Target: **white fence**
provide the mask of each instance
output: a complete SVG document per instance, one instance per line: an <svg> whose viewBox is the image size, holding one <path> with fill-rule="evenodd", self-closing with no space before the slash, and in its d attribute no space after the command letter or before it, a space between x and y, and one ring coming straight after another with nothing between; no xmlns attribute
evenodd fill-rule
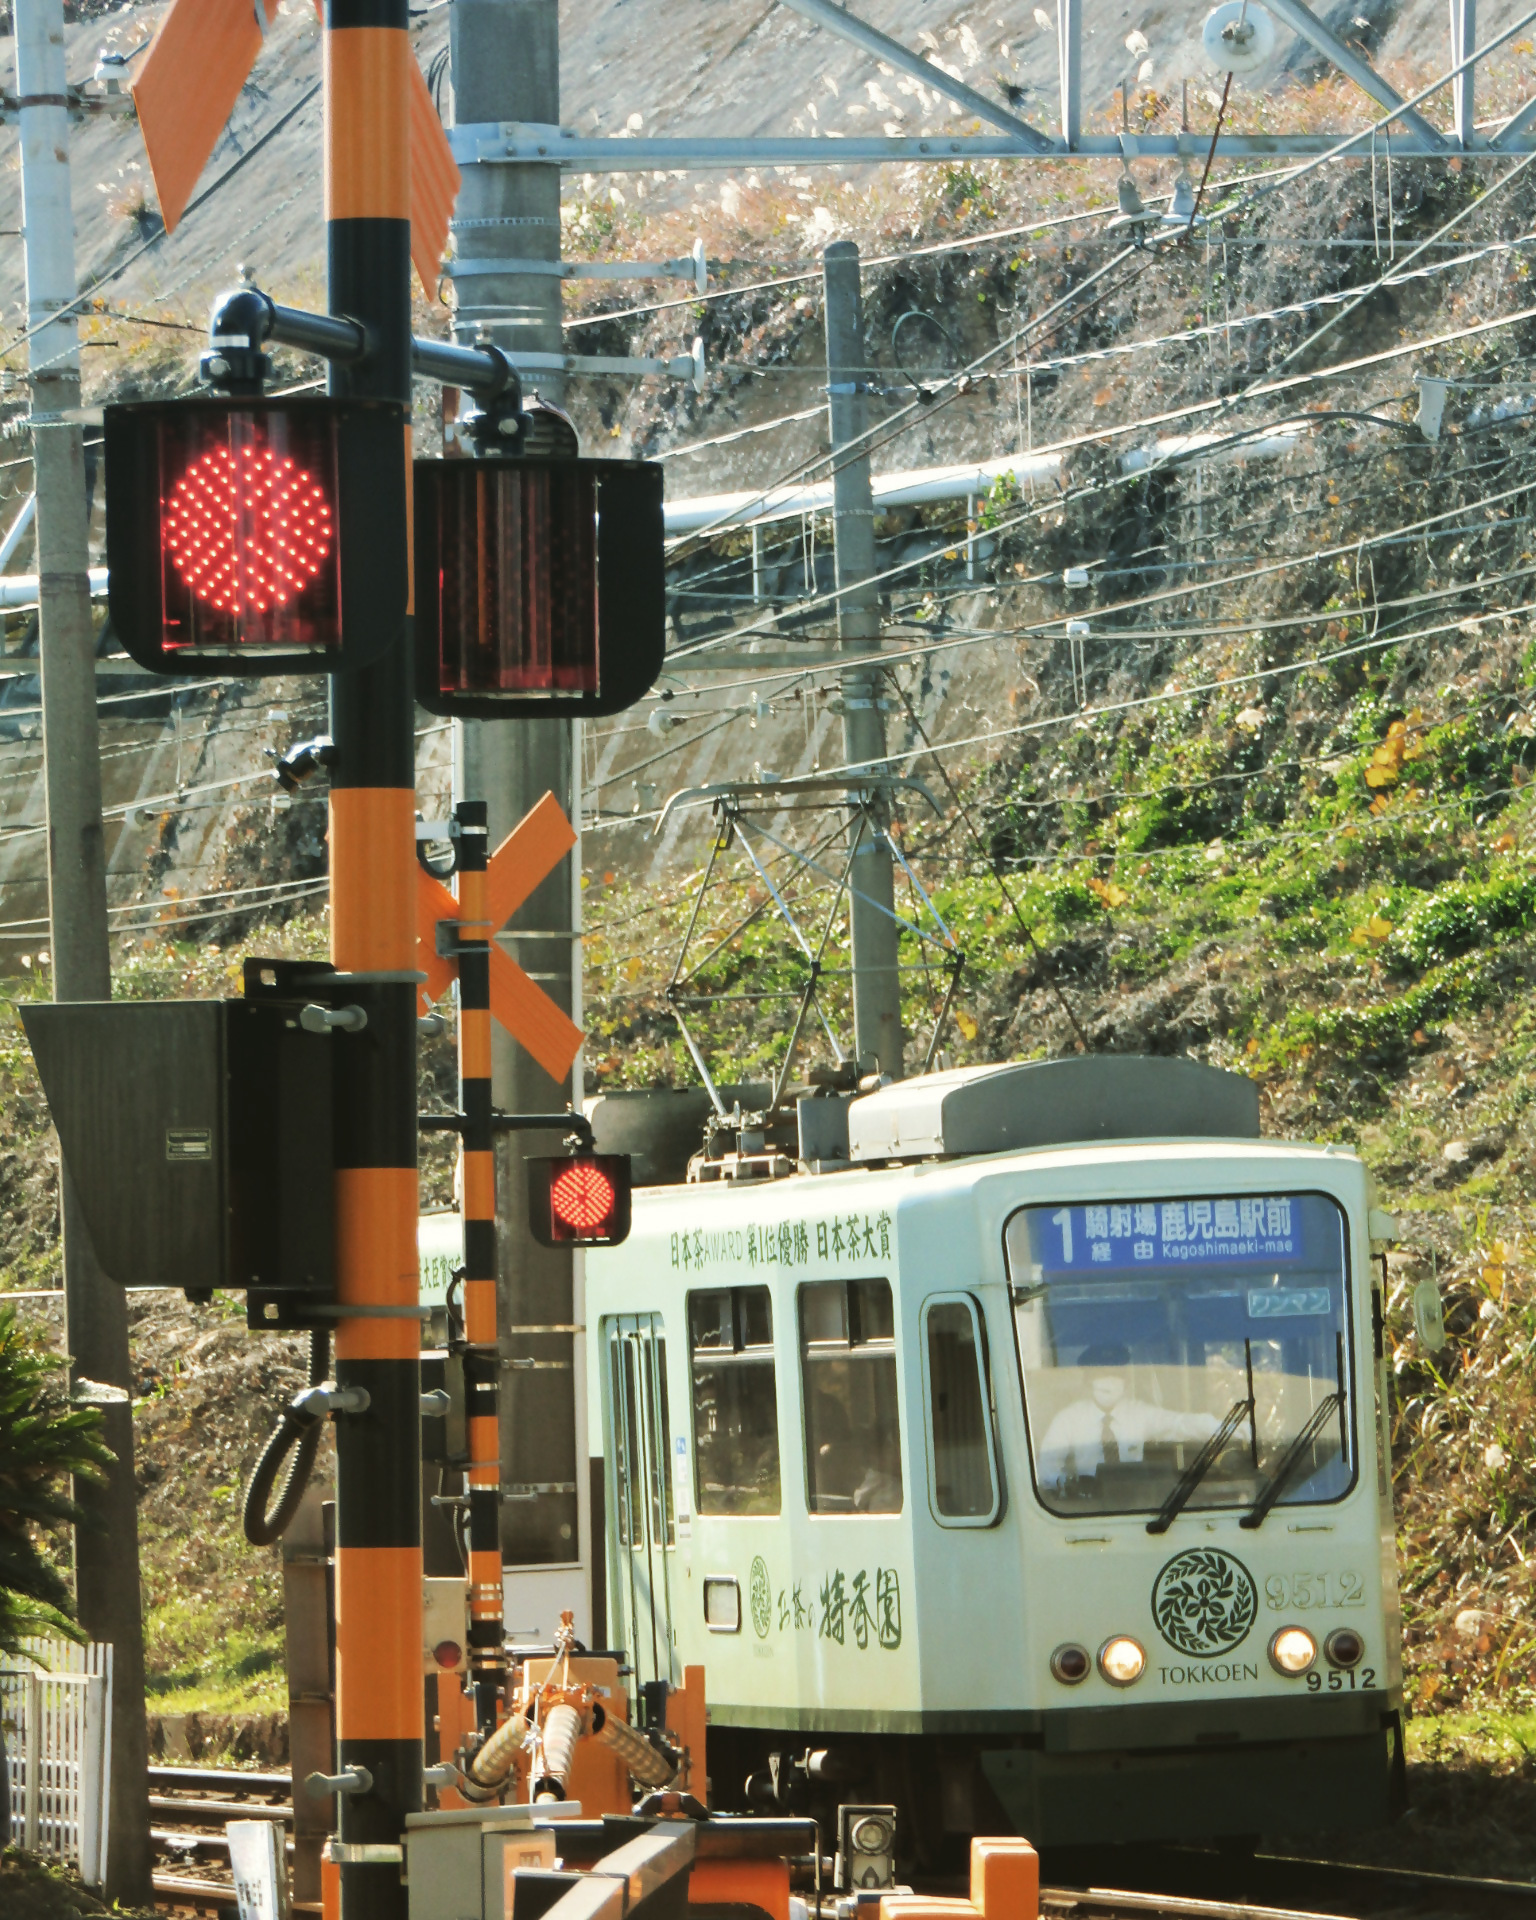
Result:
<svg viewBox="0 0 1536 1920"><path fill-rule="evenodd" d="M23 1660L0 1668L0 1723L3 1727L4 1785L9 1797L11 1842L32 1852L75 1865L85 1885L100 1886L106 1857L110 1770L111 1646L96 1644L83 1647L60 1641L38 1640L25 1643Z"/></svg>

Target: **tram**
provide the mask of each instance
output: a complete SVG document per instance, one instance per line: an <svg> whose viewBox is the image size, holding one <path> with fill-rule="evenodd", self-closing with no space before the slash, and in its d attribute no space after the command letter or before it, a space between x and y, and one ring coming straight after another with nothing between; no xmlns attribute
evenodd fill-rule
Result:
<svg viewBox="0 0 1536 1920"><path fill-rule="evenodd" d="M1107 1056L940 1072L846 1100L847 1155L806 1161L786 1177L637 1188L630 1239L585 1265L593 1486L601 1488L606 1640L626 1649L637 1689L706 1666L713 1805L828 1807L854 1796L896 1805L913 1858L938 1861L965 1835L1013 1830L1042 1845L1303 1833L1385 1823L1398 1807L1403 1775L1400 1625L1390 1488L1380 1257L1394 1229L1353 1151L1259 1138L1257 1090L1244 1078L1182 1060Z"/></svg>

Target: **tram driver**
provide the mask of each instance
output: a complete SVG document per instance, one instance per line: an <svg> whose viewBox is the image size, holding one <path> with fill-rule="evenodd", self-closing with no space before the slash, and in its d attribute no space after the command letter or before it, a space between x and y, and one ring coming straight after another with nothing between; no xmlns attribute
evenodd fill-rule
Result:
<svg viewBox="0 0 1536 1920"><path fill-rule="evenodd" d="M1087 1394L1063 1407L1049 1424L1038 1458L1041 1482L1058 1490L1085 1479L1092 1479L1102 1468L1143 1462L1146 1446L1208 1440L1218 1428L1216 1416L1206 1412L1182 1412L1136 1398L1129 1391L1130 1350L1121 1343L1103 1343L1086 1347L1077 1358L1077 1369L1092 1376Z"/></svg>

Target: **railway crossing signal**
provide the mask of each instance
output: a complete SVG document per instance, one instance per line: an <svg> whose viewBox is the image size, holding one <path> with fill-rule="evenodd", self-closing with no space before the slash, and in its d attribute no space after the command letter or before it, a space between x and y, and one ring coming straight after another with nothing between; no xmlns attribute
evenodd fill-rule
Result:
<svg viewBox="0 0 1536 1920"><path fill-rule="evenodd" d="M527 457L416 461L414 515L417 594L415 614L416 698L430 712L469 718L598 716L620 711L641 699L660 673L665 649L663 477L659 463Z"/></svg>
<svg viewBox="0 0 1536 1920"><path fill-rule="evenodd" d="M496 1409L496 1235L491 1127L519 1121L490 1111L489 1017L493 1012L548 1074L563 1079L583 1039L578 1027L495 943L494 933L576 842L570 824L547 797L486 861L483 806L462 802L458 892L414 866L413 665L405 645L412 602L409 408L412 371L473 391L511 447L521 442L517 375L500 351L411 338L409 267L434 286L458 177L409 43L405 0L327 0L324 13L328 315L286 310L249 285L218 302L202 370L218 397L109 409L105 459L112 618L131 655L162 675L324 672L331 676L330 840L332 968L292 968L273 992L294 1004L220 1010L202 1056L216 1123L237 1131L238 1090L219 1077L218 1035L275 1018L322 1047L332 1106L303 1156L315 1210L279 1216L262 1288L245 1281L259 1324L334 1326L337 1531L335 1585L336 1773L314 1778L337 1801L337 1834L327 1853L325 1910L349 1920L403 1920L402 1832L423 1798L421 1538L416 1013L458 977L461 1007L461 1136L464 1175L466 1416L478 1449L469 1477L475 1715L483 1736L500 1713L502 1645ZM660 469L634 464L492 459L418 477L436 547L413 592L429 636L424 704L438 711L490 715L613 712L639 698L660 669L664 629ZM173 0L134 91L167 228L175 225L255 57L276 0ZM577 1162L547 1213L563 1234L614 1238L628 1207L627 1166ZM332 362L328 398L264 399L266 341L286 342ZM166 1152L216 1155L202 1185L217 1197L226 1148L166 1115ZM331 1261L322 1289L290 1289L292 1224ZM224 1265L236 1285L243 1242L234 1236ZM119 1126L136 1104L130 1091L114 1107Z"/></svg>
<svg viewBox="0 0 1536 1920"><path fill-rule="evenodd" d="M565 1156L528 1159L529 1227L539 1244L549 1247L614 1247L626 1240L631 1225L631 1161L628 1155L581 1153Z"/></svg>
<svg viewBox="0 0 1536 1920"><path fill-rule="evenodd" d="M116 634L136 662L158 673L250 676L355 668L401 645L407 590L405 501L399 484L389 485L406 419L399 403L318 398L272 400L243 396L109 405L103 414L110 610Z"/></svg>
<svg viewBox="0 0 1536 1920"><path fill-rule="evenodd" d="M574 845L577 837L552 794L547 794L512 831L488 861L485 874L485 918L475 924L478 937L488 942L490 1012L554 1080L564 1079L581 1044L583 1033L541 988L495 943L494 935ZM426 976L418 989L423 1012L447 990L459 971L458 948L461 904L442 882L422 869L417 878L417 929L419 969Z"/></svg>

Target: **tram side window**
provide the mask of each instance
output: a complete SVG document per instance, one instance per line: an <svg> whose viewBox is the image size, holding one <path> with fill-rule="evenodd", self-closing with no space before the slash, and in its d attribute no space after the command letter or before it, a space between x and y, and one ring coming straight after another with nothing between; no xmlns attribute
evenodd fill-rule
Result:
<svg viewBox="0 0 1536 1920"><path fill-rule="evenodd" d="M782 1509L771 1298L765 1286L690 1293L688 1300L698 1512L702 1515L776 1515Z"/></svg>
<svg viewBox="0 0 1536 1920"><path fill-rule="evenodd" d="M996 1513L997 1500L983 1369L975 1308L969 1301L952 1299L932 1302L925 1311L927 1376L932 1430L934 1507L942 1519L986 1521Z"/></svg>
<svg viewBox="0 0 1536 1920"><path fill-rule="evenodd" d="M900 1513L903 1504L893 1303L889 1282L882 1280L812 1283L801 1287L799 1297L802 1375L807 1461L807 1499L810 1513Z"/></svg>

